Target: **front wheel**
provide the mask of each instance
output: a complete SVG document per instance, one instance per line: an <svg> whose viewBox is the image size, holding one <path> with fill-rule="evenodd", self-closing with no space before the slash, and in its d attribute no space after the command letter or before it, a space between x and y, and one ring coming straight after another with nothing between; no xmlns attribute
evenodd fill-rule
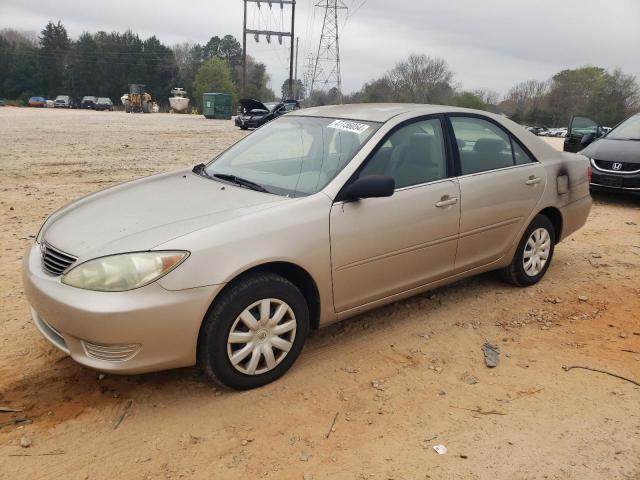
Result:
<svg viewBox="0 0 640 480"><path fill-rule="evenodd" d="M212 379L233 389L244 390L258 387L271 382L284 375L300 354L309 331L309 311L305 298L296 286L281 276L269 273L263 273L247 276L231 287L215 300L204 320L199 339L198 352L198 363Z"/></svg>
<svg viewBox="0 0 640 480"><path fill-rule="evenodd" d="M537 215L532 221L524 233L519 243L513 259L510 265L502 270L502 276L508 282L521 287L533 285L543 277L549 267L553 256L556 239L556 233L551 221L545 215Z"/></svg>

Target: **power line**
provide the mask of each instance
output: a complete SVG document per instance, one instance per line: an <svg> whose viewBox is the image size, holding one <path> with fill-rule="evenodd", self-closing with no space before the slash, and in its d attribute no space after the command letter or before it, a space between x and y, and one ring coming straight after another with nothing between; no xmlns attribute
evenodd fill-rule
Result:
<svg viewBox="0 0 640 480"><path fill-rule="evenodd" d="M289 96L293 95L294 82L293 80L294 58L295 18L295 12L296 0L243 0L244 8L243 33L243 54L242 63L243 67L242 82L242 92L245 93L246 89L247 65L247 34L252 34L257 42L261 36L265 36L268 44L271 44L271 36L276 36L281 45L283 37L290 37L289 82L289 86L288 90ZM261 10L261 4L267 3L272 14L272 4L279 4L282 11L282 24L278 30L272 29L271 21L272 15L270 15L268 21L264 16ZM260 29L247 28L247 3L252 3L256 4L266 28ZM291 9L291 26L290 31L284 31L284 14L283 10L285 5L290 5ZM278 27L277 18L274 22L277 29ZM254 9L254 22L256 17Z"/></svg>
<svg viewBox="0 0 640 480"><path fill-rule="evenodd" d="M48 58L67 59L71 61L78 60L82 63L86 63L97 64L102 63L106 65L120 65L141 66L141 63L125 62L115 62L108 59L103 56L103 58L90 58L74 59L72 54L68 55L64 54L60 54L40 52L21 52L5 50L6 51L0 50L0 53L16 56L30 57L43 59ZM142 59L145 60L144 65L152 65L155 67L160 67L168 69L174 68L174 65L168 65L163 61L159 60L156 62L149 63L146 59Z"/></svg>

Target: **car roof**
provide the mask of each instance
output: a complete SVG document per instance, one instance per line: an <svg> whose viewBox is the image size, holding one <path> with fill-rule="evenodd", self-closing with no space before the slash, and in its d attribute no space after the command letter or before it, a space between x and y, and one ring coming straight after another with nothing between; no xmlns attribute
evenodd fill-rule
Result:
<svg viewBox="0 0 640 480"><path fill-rule="evenodd" d="M489 112L464 108L442 105L418 104L388 103L367 103L363 104L351 104L311 107L296 111L295 115L308 116L327 117L360 120L366 120L378 122L386 122L399 115L410 113L417 115L425 115L452 112L463 112L480 114L491 116Z"/></svg>
<svg viewBox="0 0 640 480"><path fill-rule="evenodd" d="M558 153L555 149L545 142L539 139L532 133L504 116L485 111L444 105L414 104L384 103L371 103L367 104L348 104L306 108L289 113L288 115L322 117L367 121L386 122L399 115L408 114L417 116L445 113L466 113L480 115L492 119L505 127L525 145L538 160L543 161L548 158L557 157Z"/></svg>

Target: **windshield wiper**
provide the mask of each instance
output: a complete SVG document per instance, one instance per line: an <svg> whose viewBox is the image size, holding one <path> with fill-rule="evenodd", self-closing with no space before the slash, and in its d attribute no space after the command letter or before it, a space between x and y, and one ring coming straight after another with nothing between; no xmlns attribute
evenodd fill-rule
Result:
<svg viewBox="0 0 640 480"><path fill-rule="evenodd" d="M213 178L206 170L206 165L202 163L196 165L192 168L192 172L198 175L202 176L206 178L213 179Z"/></svg>
<svg viewBox="0 0 640 480"><path fill-rule="evenodd" d="M265 193L269 193L269 191L261 185L257 183L251 181L234 175L221 173L214 173L213 177L223 180L228 181L249 188L249 189Z"/></svg>

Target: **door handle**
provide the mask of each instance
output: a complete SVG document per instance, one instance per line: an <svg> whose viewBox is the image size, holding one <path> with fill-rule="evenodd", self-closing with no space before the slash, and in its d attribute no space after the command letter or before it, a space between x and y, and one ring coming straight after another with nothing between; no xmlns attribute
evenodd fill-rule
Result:
<svg viewBox="0 0 640 480"><path fill-rule="evenodd" d="M446 195L442 197L440 201L436 202L435 205L436 207L441 208L456 204L459 198L455 197L450 197Z"/></svg>
<svg viewBox="0 0 640 480"><path fill-rule="evenodd" d="M539 183L543 180L539 177L536 177L532 175L533 176L530 176L528 180L525 181L525 184L528 185L534 185Z"/></svg>

